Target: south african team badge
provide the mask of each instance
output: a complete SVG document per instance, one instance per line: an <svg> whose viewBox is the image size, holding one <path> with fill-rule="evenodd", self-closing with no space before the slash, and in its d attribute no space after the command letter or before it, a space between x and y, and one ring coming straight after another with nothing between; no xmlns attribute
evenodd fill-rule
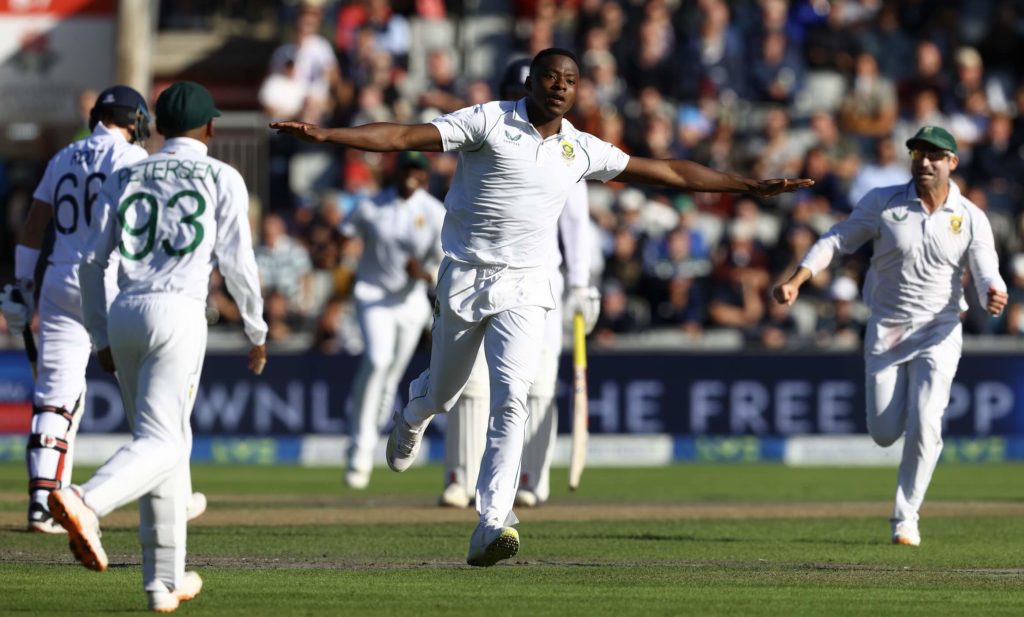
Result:
<svg viewBox="0 0 1024 617"><path fill-rule="evenodd" d="M573 144L564 139L560 141L560 146L562 151L562 155L567 165L571 164L575 157L575 150Z"/></svg>
<svg viewBox="0 0 1024 617"><path fill-rule="evenodd" d="M960 215L950 215L950 228L953 234L957 234L961 233L962 225L962 221L963 217Z"/></svg>

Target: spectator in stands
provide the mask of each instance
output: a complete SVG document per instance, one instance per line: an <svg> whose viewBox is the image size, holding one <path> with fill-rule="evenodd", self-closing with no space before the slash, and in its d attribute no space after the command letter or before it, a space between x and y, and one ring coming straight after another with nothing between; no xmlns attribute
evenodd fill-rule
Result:
<svg viewBox="0 0 1024 617"><path fill-rule="evenodd" d="M1024 254L1015 254L1010 263L1012 277L1008 291L1008 302L1006 316L1005 333L1019 337L1024 336Z"/></svg>
<svg viewBox="0 0 1024 617"><path fill-rule="evenodd" d="M795 174L799 172L802 164L805 147L794 135L789 126L789 116L784 107L774 106L766 111L762 135L757 135L748 141L747 157L754 162L752 166L756 173L778 173Z"/></svg>
<svg viewBox="0 0 1024 617"><path fill-rule="evenodd" d="M875 140L887 137L892 132L899 110L895 87L892 81L880 73L876 57L869 52L862 52L856 57L855 72L840 109L840 124L843 130L860 137Z"/></svg>
<svg viewBox="0 0 1024 617"><path fill-rule="evenodd" d="M683 275L679 275L667 280L665 299L657 304L652 316L652 325L678 329L693 338L699 337L702 332L707 309L703 294L702 287L691 278Z"/></svg>
<svg viewBox="0 0 1024 617"><path fill-rule="evenodd" d="M856 301L860 294L857 282L848 276L840 275L834 279L829 289L830 303L821 305L815 330L815 342L821 348L859 350L866 323L865 308Z"/></svg>
<svg viewBox="0 0 1024 617"><path fill-rule="evenodd" d="M265 114L272 120L297 120L311 122L317 121L324 110L317 99L306 96L306 84L296 78L294 58L287 55L282 55L283 60L279 67L272 69L261 84L258 94L258 100Z"/></svg>
<svg viewBox="0 0 1024 617"><path fill-rule="evenodd" d="M601 311L595 328L591 336L600 344L611 344L618 334L630 334L638 332L646 325L646 320L642 317L643 311L627 295L622 285L613 279L608 279L603 286L601 301Z"/></svg>
<svg viewBox="0 0 1024 617"><path fill-rule="evenodd" d="M312 267L308 252L301 244L288 235L286 225L281 216L272 213L264 216L261 227L261 244L255 250L257 264L265 297L274 292L278 292L281 296L287 313L299 311L308 304L310 288L310 275ZM274 317L278 317L282 307L275 306Z"/></svg>
<svg viewBox="0 0 1024 617"><path fill-rule="evenodd" d="M904 183L910 181L910 175L907 167L898 161L894 140L889 136L885 136L876 140L874 146L874 156L870 157L861 164L852 181L848 195L848 200L851 205L855 206L868 191L877 186L887 186Z"/></svg>
<svg viewBox="0 0 1024 617"><path fill-rule="evenodd" d="M730 226L728 245L722 251L715 268L712 294L708 307L710 322L712 326L738 329L748 335L753 333L765 314L764 294L769 285L770 277L767 269L768 263L767 254L756 244L753 228L747 224L734 224Z"/></svg>
<svg viewBox="0 0 1024 617"><path fill-rule="evenodd" d="M800 335L797 322L792 313L790 306L778 304L765 300L766 311L759 325L755 340L766 349L776 350L796 345L800 342Z"/></svg>
<svg viewBox="0 0 1024 617"><path fill-rule="evenodd" d="M1020 211L1020 201L1024 194L1024 163L1019 150L1011 149L1012 123L1010 117L1004 114L993 114L985 139L975 147L966 175L972 185L984 188L990 210L1014 214Z"/></svg>
<svg viewBox="0 0 1024 617"><path fill-rule="evenodd" d="M764 34L760 43L756 48L749 69L752 100L762 102L788 105L793 103L796 94L803 86L805 66L803 59L796 48L792 45L783 31L769 31Z"/></svg>
<svg viewBox="0 0 1024 617"><path fill-rule="evenodd" d="M947 126L949 122L948 118L940 109L940 92L933 88L923 88L912 94L912 106L910 115L897 121L892 140L896 143L896 150L901 162L909 167L909 153L903 146L907 139L911 138L921 126Z"/></svg>
<svg viewBox="0 0 1024 617"><path fill-rule="evenodd" d="M747 60L743 36L731 26L730 7L722 0L708 0L700 4L697 31L681 38L681 48L677 53L677 73L675 94L678 99L694 99L705 81L712 83L716 91L721 93L730 92L732 96L746 97L748 78L745 65Z"/></svg>
<svg viewBox="0 0 1024 617"><path fill-rule="evenodd" d="M623 292L634 297L640 293L643 275L643 265L640 255L639 245L640 243L637 232L623 225L614 231L612 251L605 261L604 281L614 281Z"/></svg>
<svg viewBox="0 0 1024 617"><path fill-rule="evenodd" d="M465 106L465 101L460 95L454 61L448 49L433 49L428 53L427 62L427 72L429 83L426 89L419 97L419 105L426 109L426 114L432 117L457 110Z"/></svg>
<svg viewBox="0 0 1024 617"><path fill-rule="evenodd" d="M901 103L904 107L916 108L918 94L923 91L931 91L935 97L935 110L947 113L952 106L951 102L952 92L951 81L949 77L943 70L943 64L941 51L937 44L930 40L923 40L918 42L915 52L915 69L913 73L899 83L899 96Z"/></svg>

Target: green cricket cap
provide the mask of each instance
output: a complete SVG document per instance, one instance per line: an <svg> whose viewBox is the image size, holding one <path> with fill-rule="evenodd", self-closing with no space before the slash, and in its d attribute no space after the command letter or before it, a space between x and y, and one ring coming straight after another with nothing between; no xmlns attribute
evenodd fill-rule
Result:
<svg viewBox="0 0 1024 617"><path fill-rule="evenodd" d="M937 126L924 126L912 137L905 142L907 147L913 149L915 143L922 142L943 150L947 150L956 154L957 152L957 146L954 136L946 130Z"/></svg>
<svg viewBox="0 0 1024 617"><path fill-rule="evenodd" d="M399 154L397 161L397 165L399 169L412 168L416 168L429 169L429 161L426 156L426 155L418 151L404 151Z"/></svg>
<svg viewBox="0 0 1024 617"><path fill-rule="evenodd" d="M221 112L216 107L212 97L208 90L200 84L190 81L180 81L174 83L160 94L155 104L156 123L158 130L163 134L175 134L184 132L206 124L210 119L220 116Z"/></svg>

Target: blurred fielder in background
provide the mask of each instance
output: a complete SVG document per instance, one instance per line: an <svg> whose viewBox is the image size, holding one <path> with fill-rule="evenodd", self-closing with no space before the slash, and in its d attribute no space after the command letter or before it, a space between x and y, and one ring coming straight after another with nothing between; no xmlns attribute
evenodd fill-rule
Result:
<svg viewBox="0 0 1024 617"><path fill-rule="evenodd" d="M584 179L644 182L686 190L747 192L767 196L812 185L812 180L755 180L718 172L690 161L631 158L613 145L576 129L562 117L573 107L580 70L574 53L550 47L535 55L526 84L530 96L518 101L494 101L453 112L426 124L374 123L352 128L326 129L298 122L274 122L271 127L313 142L331 143L373 151L419 150L460 152L459 163L445 200L446 212L441 238L445 254L438 279L430 367L410 384L410 403L396 414L387 449L389 467L398 472L410 467L418 454L424 432L434 414L447 412L458 402L482 345L489 371L491 407L477 493L478 525L472 535L466 562L475 566L490 566L519 552L519 533L511 526L518 522L512 510L517 489L527 421L527 395L538 372L548 312L555 307L550 271L556 228L572 187Z"/></svg>
<svg viewBox="0 0 1024 617"><path fill-rule="evenodd" d="M558 370L563 338L563 295L567 278L570 290L566 307L570 315L580 311L584 316L588 333L594 327L600 308L599 290L590 286L591 234L586 182L580 181L572 187L559 222L563 250L551 248L550 276L555 307L547 314L543 347L537 374L527 396L528 417L519 486L514 505L532 508L548 500L550 492L549 474L558 428L558 411L555 402ZM488 374L484 352L482 348L461 397L449 413L445 430L445 488L439 500L441 506L466 507L474 500L483 452L486 444L487 422L490 408ZM499 94L502 100L516 101L527 96L525 81L529 75L530 59L522 59L509 64L501 82ZM563 255L567 271L566 278L562 273ZM550 239L557 246L558 237Z"/></svg>
<svg viewBox="0 0 1024 617"><path fill-rule="evenodd" d="M162 93L156 103L156 127L167 139L160 152L111 176L104 184L95 208L96 225L81 262L83 314L103 369L112 372L117 367L124 406L132 427L132 441L119 449L86 483L52 492L48 501L54 518L67 530L75 557L88 568L103 572L108 564L100 539L99 518L138 498L144 587L152 611L169 612L201 591L202 581L196 572L185 572L186 512L192 439L190 420L205 355L207 335L206 303L211 273L216 262L241 313L245 332L251 343L248 367L258 375L264 366L267 327L262 318L263 307L248 218L249 196L242 176L234 168L207 155L207 144L213 136L213 118L220 115L206 89L192 82L177 82ZM120 254L118 276L120 291L109 307L102 278L114 251Z"/></svg>
<svg viewBox="0 0 1024 617"><path fill-rule="evenodd" d="M382 430L392 414L397 386L431 317L431 306L426 290L433 282L441 256L440 234L444 216L444 206L426 191L429 175L426 156L418 152L403 152L398 156L395 188L383 191L373 199L363 201L345 220L341 231L348 236L360 236L363 241L363 250L357 269L353 293L364 344L364 354L353 385L350 412L350 441L345 479L347 486L357 489L366 489L371 476L374 451Z"/></svg>
<svg viewBox="0 0 1024 617"><path fill-rule="evenodd" d="M925 126L906 142L912 156L910 183L878 188L865 195L848 219L835 225L812 246L794 274L772 292L779 303L792 304L798 296L801 285L830 264L836 252L850 254L870 240L873 244L873 254L864 287L864 302L872 309L865 336L867 427L876 444L889 446L905 433L894 509L891 520L893 544L920 545L919 512L942 448L942 417L949 400L951 385L960 359L962 343L960 313L967 310L961 279L969 267L979 299L991 315L1000 315L1007 302L1006 285L1001 277L990 224L983 211L963 196L950 176L959 163L956 140L943 127Z"/></svg>
<svg viewBox="0 0 1024 617"><path fill-rule="evenodd" d="M12 335L29 335L34 307L34 277L47 225L53 220L56 235L39 294L40 330L32 422L26 457L29 479L28 531L64 534L64 529L53 521L46 502L51 491L70 485L73 466L74 442L82 416L86 387L85 371L92 351L88 333L83 323L79 281L79 263L92 226L94 204L104 180L118 170L148 156L142 146L149 135L150 114L144 98L131 87L115 85L98 94L89 114L90 135L65 147L50 160L36 191L15 252L16 285L6 285L0 303ZM117 294L116 261L105 276L108 299ZM206 497L197 492L190 510L196 517L206 509Z"/></svg>

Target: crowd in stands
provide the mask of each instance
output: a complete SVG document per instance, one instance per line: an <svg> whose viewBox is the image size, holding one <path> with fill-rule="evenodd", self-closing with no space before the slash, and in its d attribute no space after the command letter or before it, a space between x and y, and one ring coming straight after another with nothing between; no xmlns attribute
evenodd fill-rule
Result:
<svg viewBox="0 0 1024 617"><path fill-rule="evenodd" d="M814 187L766 201L742 195L692 194L611 183L590 185L590 206L596 240L593 279L604 295L594 343L612 345L626 335L671 331L695 345L725 333L751 346L773 349L805 347L856 349L867 313L860 296L870 250L861 250L813 278L794 307L778 306L768 298L771 285L790 272L817 237L848 214L869 189L910 180L906 139L924 125L945 126L956 136L961 153L955 179L964 194L989 214L1010 295L1010 307L1000 319L989 319L969 292L966 333L1024 336L1024 262L1022 200L1024 196L1024 8L1009 0L518 0L507 4L508 39L490 52L498 61L491 74L477 76L459 68L468 55L448 45L417 46L414 35L454 18L444 0L305 1L290 12L291 32L270 58L258 100L268 117L342 126L381 121L423 122L446 112L493 99L506 62L555 45L576 50L582 71L572 123L636 156L691 159L719 170L757 177L812 177ZM348 298L360 249L358 238L343 238L338 224L357 202L388 185L395 157L311 146L271 135L271 200L259 225L258 255L273 343L298 331L314 332L314 347L327 352L359 352L360 343ZM431 154L431 192L442 200L457 160L452 154ZM211 299L225 325L233 322L229 298L216 284Z"/></svg>

